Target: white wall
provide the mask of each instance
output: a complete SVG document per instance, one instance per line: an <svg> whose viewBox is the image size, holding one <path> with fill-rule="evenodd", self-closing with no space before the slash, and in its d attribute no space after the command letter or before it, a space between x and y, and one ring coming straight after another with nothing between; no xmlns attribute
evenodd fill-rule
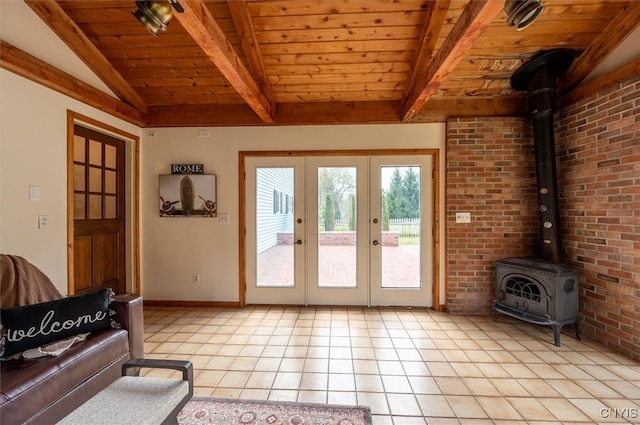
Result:
<svg viewBox="0 0 640 425"><path fill-rule="evenodd" d="M140 136L140 129L105 113L4 70L0 70L0 253L21 255L33 263L49 276L63 294L67 294L67 170L66 166L67 144L67 110L71 110L132 134ZM40 185L41 195L40 201L29 200L29 185ZM38 215L49 215L48 227L38 230Z"/></svg>
<svg viewBox="0 0 640 425"><path fill-rule="evenodd" d="M250 150L276 150L430 148L441 148L441 170L445 169L444 164L445 124L411 124L406 125L269 127L229 128L209 128L209 138L200 138L198 128L175 129L171 128L154 129L155 138L146 137L147 131L143 132L141 164L141 227L142 231L141 260L142 294L148 300L220 301L239 301L239 244L238 217L239 211L238 152ZM158 203L158 175L170 173L171 163L203 163L206 173L218 175L218 213L229 213L230 224L221 223L214 219L159 218ZM441 223L445 223L444 216L444 174L441 179ZM195 285L191 281L193 273L201 273L201 283ZM444 241L444 227L440 238Z"/></svg>

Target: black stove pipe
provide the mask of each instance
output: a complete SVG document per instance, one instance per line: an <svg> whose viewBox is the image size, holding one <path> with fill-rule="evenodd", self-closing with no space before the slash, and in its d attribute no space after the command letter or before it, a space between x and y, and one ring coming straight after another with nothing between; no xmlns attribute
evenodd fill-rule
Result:
<svg viewBox="0 0 640 425"><path fill-rule="evenodd" d="M567 71L575 56L575 51L567 49L557 49L537 53L517 71L511 76L511 85L516 90L528 92L529 113L533 128L539 213L539 221L542 255L543 259L559 265L562 261L559 202L558 197L553 115L556 108L556 79Z"/></svg>

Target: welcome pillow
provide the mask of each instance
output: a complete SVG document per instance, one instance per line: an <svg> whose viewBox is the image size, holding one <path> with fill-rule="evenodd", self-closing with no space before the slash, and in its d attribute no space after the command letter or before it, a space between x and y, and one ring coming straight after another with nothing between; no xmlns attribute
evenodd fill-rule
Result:
<svg viewBox="0 0 640 425"><path fill-rule="evenodd" d="M4 353L0 343L0 357L6 358L20 352L79 334L111 328L111 316L109 306L113 293L111 289L103 289L86 295L68 297L58 300L24 306L5 308L0 309L0 321L3 329Z"/></svg>

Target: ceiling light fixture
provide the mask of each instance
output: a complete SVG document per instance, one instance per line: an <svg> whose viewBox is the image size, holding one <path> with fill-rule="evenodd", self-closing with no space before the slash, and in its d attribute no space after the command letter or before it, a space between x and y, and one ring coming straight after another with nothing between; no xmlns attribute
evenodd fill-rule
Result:
<svg viewBox="0 0 640 425"><path fill-rule="evenodd" d="M510 26L516 26L516 30L520 31L532 24L545 7L541 4L541 0L506 0L504 10L507 15L507 24Z"/></svg>
<svg viewBox="0 0 640 425"><path fill-rule="evenodd" d="M157 37L158 31L166 31L172 17L171 3L168 1L152 1L144 0L135 2L138 8L133 14L136 18L149 32Z"/></svg>

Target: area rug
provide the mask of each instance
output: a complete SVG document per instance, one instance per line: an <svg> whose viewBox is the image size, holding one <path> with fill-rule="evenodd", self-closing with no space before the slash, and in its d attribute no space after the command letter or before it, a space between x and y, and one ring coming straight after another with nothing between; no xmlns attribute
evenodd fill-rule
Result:
<svg viewBox="0 0 640 425"><path fill-rule="evenodd" d="M187 404L178 416L179 425L200 425L204 424L221 425L372 425L370 408L365 406L349 406L309 403L280 402L276 401L242 400L194 397Z"/></svg>

